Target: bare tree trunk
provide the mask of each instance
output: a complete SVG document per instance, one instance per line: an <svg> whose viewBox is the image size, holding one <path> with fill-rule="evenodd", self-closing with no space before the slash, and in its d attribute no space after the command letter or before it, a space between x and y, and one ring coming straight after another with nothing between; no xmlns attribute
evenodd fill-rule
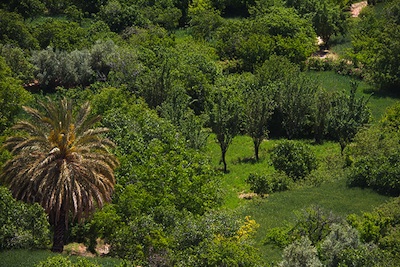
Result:
<svg viewBox="0 0 400 267"><path fill-rule="evenodd" d="M259 160L259 148L261 143L262 142L257 139L253 139L253 140L255 155L256 162L260 161Z"/></svg>
<svg viewBox="0 0 400 267"><path fill-rule="evenodd" d="M222 159L221 157L224 167L224 173L227 173L227 169L226 156L226 151L227 151L226 149L223 149L221 150L222 154Z"/></svg>
<svg viewBox="0 0 400 267"><path fill-rule="evenodd" d="M59 253L63 252L64 242L64 238L66 230L66 216L65 212L62 212L60 215L59 219L55 221L54 229L53 240L52 252L56 252Z"/></svg>

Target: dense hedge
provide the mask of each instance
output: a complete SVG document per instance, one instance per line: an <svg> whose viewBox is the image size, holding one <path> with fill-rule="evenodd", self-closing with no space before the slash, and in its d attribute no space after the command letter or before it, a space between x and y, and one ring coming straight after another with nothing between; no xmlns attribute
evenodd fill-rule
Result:
<svg viewBox="0 0 400 267"><path fill-rule="evenodd" d="M41 206L37 204L31 205L15 200L8 189L0 186L0 250L16 248L44 248L49 244L50 236L49 224L47 220L47 216Z"/></svg>

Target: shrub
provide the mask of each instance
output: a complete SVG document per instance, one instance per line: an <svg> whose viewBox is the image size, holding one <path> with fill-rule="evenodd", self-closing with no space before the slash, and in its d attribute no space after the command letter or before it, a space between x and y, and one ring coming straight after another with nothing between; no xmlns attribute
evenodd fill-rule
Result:
<svg viewBox="0 0 400 267"><path fill-rule="evenodd" d="M83 258L79 258L74 264L68 257L60 256L62 255L58 255L56 256L47 258L46 260L42 261L35 265L35 267L99 267L101 266L88 260Z"/></svg>
<svg viewBox="0 0 400 267"><path fill-rule="evenodd" d="M324 266L338 266L338 263L341 257L341 253L346 249L357 249L361 244L357 230L346 224L333 224L331 227L331 231L327 237L322 242L320 251L321 255L324 260Z"/></svg>
<svg viewBox="0 0 400 267"><path fill-rule="evenodd" d="M347 219L349 223L359 231L362 242L372 242L378 245L380 249L390 253L395 256L399 257L400 253L399 231L400 223L400 199L399 197L380 206L371 212L363 213L362 216L349 215Z"/></svg>
<svg viewBox="0 0 400 267"><path fill-rule="evenodd" d="M396 153L395 154L377 157L371 156L364 157L357 160L350 169L348 179L348 183L350 186L369 187L383 194L391 195L395 196L399 195L400 191L400 154Z"/></svg>
<svg viewBox="0 0 400 267"><path fill-rule="evenodd" d="M4 249L21 248L45 248L49 243L49 226L46 215L40 205L36 203L33 205L26 204L15 200L12 196L9 190L3 187L0 187L0 250Z"/></svg>
<svg viewBox="0 0 400 267"><path fill-rule="evenodd" d="M295 237L289 234L291 233L291 227L274 227L276 228L268 229L267 231L266 238L265 236L264 244L272 244L277 246L281 248L283 248L287 246L292 243L295 239Z"/></svg>
<svg viewBox="0 0 400 267"><path fill-rule="evenodd" d="M111 254L127 260L134 260L141 264L145 263L147 260L157 264L153 266L166 266L165 264L169 262L168 245L168 239L162 225L155 222L153 217L149 216L142 216L132 219L129 223L120 225L112 234L109 240L111 247Z"/></svg>
<svg viewBox="0 0 400 267"><path fill-rule="evenodd" d="M287 140L281 142L272 149L271 154L271 158L274 168L277 170L285 172L287 175L295 180L301 179L305 177L317 168L317 160L315 155L308 145L305 145L304 143L296 141Z"/></svg>
<svg viewBox="0 0 400 267"><path fill-rule="evenodd" d="M386 251L379 249L375 244L371 243L369 244L362 244L359 248L355 249L351 248L343 250L340 255L340 260L337 266L358 267L372 267L381 266L390 267L394 267L398 266L398 262Z"/></svg>
<svg viewBox="0 0 400 267"><path fill-rule="evenodd" d="M301 239L296 241L290 245L284 250L283 257L283 261L279 263L279 267L298 267L296 266L312 267L323 266L321 262L318 258L317 250L312 244L310 240L306 237L302 237Z"/></svg>
<svg viewBox="0 0 400 267"><path fill-rule="evenodd" d="M63 51L53 50L50 46L45 50L37 51L33 53L32 60L36 68L35 75L42 86L52 88L59 85L69 87L80 85L84 86L89 84L95 80L95 75L94 71L91 67L92 56L88 50L75 50L70 53Z"/></svg>
<svg viewBox="0 0 400 267"><path fill-rule="evenodd" d="M52 257L50 257L45 260L38 263L35 267L72 267L72 265L71 261L67 258L60 255Z"/></svg>
<svg viewBox="0 0 400 267"><path fill-rule="evenodd" d="M246 221L241 225L229 214L217 212L206 214L199 222L191 221L197 229L195 233L189 229L189 233L202 238L200 239L196 238L197 245L192 244L188 244L175 253L175 262L174 266L191 266L195 267L208 266L260 266L259 257L258 253L252 243L252 238L259 225L248 217L246 217ZM181 238L187 236L185 229L180 229L181 234L185 234Z"/></svg>
<svg viewBox="0 0 400 267"><path fill-rule="evenodd" d="M288 190L291 182L289 177L285 174L281 172L273 172L275 173L265 175L251 174L249 176L245 181L250 185L250 189L256 193L260 195L283 191Z"/></svg>
<svg viewBox="0 0 400 267"><path fill-rule="evenodd" d="M333 66L333 60L330 58L323 58L315 57L311 57L306 61L306 65L307 69L317 71L327 71L332 70Z"/></svg>

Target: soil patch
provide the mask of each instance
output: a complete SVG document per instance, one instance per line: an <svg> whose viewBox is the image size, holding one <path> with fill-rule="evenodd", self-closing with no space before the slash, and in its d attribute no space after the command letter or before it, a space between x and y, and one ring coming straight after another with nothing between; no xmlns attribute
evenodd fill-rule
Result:
<svg viewBox="0 0 400 267"><path fill-rule="evenodd" d="M363 1L361 2L355 3L351 5L350 12L351 10L352 17L358 17L362 9L368 5L367 1Z"/></svg>

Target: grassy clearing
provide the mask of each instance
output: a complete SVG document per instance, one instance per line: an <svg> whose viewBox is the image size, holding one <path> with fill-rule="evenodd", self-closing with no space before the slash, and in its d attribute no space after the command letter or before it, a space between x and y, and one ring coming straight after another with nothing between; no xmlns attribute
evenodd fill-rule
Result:
<svg viewBox="0 0 400 267"><path fill-rule="evenodd" d="M260 227L257 233L256 239L257 245L264 259L268 261L279 261L281 256L281 250L273 247L263 245L267 230L276 227L293 224L296 218L295 214L296 212L307 208L313 205L318 205L327 210L344 217L351 213L360 214L363 212L370 211L378 205L388 200L390 198L379 195L369 190L365 190L357 188L348 188L343 180L325 183L317 187L306 187L284 192L273 194L267 198L263 199L254 199L248 202L245 209L244 214L249 215L259 223Z"/></svg>
<svg viewBox="0 0 400 267"><path fill-rule="evenodd" d="M399 100L392 97L392 96L380 94L374 92L374 88L370 85L363 81L359 81L359 85L357 94L361 97L362 96L367 98L370 97L369 104L371 110L372 116L375 121L380 120L386 109L398 101ZM308 72L309 76L316 79L322 86L324 88L329 91L340 91L344 90L349 91L350 89L350 81L353 79L347 76L340 75L332 71L327 71L325 72Z"/></svg>
<svg viewBox="0 0 400 267"><path fill-rule="evenodd" d="M273 170L269 163L268 151L277 141L265 141L261 144L259 153L260 157L260 162L254 162L254 153L252 139L246 136L238 136L233 141L233 142L229 148L226 156L227 162L228 173L223 175L222 188L224 188L226 194L224 207L229 208L236 208L245 204L245 200L239 198L239 194L243 193L250 192L249 187L245 182L250 173L265 173ZM212 161L215 167L222 169L222 164L219 164L221 154L219 145L217 144L213 135L210 135L208 142L208 146L209 152L212 157Z"/></svg>
<svg viewBox="0 0 400 267"><path fill-rule="evenodd" d="M284 226L294 222L296 212L314 205L318 205L327 210L344 217L353 213L360 214L371 210L389 199L370 190L347 187L344 178L343 161L341 157L339 145L333 142L327 142L321 145L311 145L319 160L319 168L310 175L310 181L296 187L289 191L273 194L265 198L256 197L250 200L240 199L238 195L242 192L250 192L245 180L250 173L267 173L273 171L267 151L280 140L272 140L266 141L261 145L260 154L261 161L256 164L253 160L253 147L251 138L244 136L238 136L234 140L227 153L227 159L229 173L223 175L223 186L226 190L225 204L226 208L236 209L238 213L244 216L249 215L257 221L260 225L256 238L256 243L265 262L279 262L282 253L281 249L274 248L263 244L267 230L274 227ZM220 154L219 147L211 135L208 146L213 163L218 168L223 166L219 164Z"/></svg>

